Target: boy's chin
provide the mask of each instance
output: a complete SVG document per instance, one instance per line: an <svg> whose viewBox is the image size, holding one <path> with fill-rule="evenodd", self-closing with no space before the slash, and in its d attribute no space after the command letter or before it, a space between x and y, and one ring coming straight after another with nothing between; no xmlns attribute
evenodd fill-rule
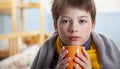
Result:
<svg viewBox="0 0 120 69"><path fill-rule="evenodd" d="M68 44L68 46L81 46L84 45L77 42L73 42L73 43Z"/></svg>

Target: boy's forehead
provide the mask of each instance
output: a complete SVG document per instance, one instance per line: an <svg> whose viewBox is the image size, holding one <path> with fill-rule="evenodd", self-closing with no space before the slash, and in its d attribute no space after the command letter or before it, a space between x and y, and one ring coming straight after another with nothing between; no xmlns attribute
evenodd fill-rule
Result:
<svg viewBox="0 0 120 69"><path fill-rule="evenodd" d="M59 16L60 20L62 18L68 18L72 19L79 18L77 19L82 18L86 18L91 20L91 16L89 11L88 13L86 10L81 9L77 7L63 7L65 8L61 11L63 12L60 12Z"/></svg>
<svg viewBox="0 0 120 69"><path fill-rule="evenodd" d="M60 15L75 14L77 13L83 15L81 16L88 14L90 14L90 12L89 12L84 9L83 9L76 7L66 6L68 7L65 7L61 10Z"/></svg>

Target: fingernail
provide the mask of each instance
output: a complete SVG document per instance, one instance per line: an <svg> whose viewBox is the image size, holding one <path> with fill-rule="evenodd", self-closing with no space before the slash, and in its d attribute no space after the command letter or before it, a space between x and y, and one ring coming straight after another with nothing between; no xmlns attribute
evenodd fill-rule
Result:
<svg viewBox="0 0 120 69"><path fill-rule="evenodd" d="M85 47L83 47L84 52L85 51Z"/></svg>
<svg viewBox="0 0 120 69"><path fill-rule="evenodd" d="M67 53L70 51L66 50L66 54Z"/></svg>
<svg viewBox="0 0 120 69"><path fill-rule="evenodd" d="M77 53L77 56L80 57L80 55L81 54Z"/></svg>
<svg viewBox="0 0 120 69"><path fill-rule="evenodd" d="M69 66L69 63L67 63L67 66Z"/></svg>
<svg viewBox="0 0 120 69"><path fill-rule="evenodd" d="M75 69L79 69L78 63L75 67Z"/></svg>
<svg viewBox="0 0 120 69"><path fill-rule="evenodd" d="M63 48L62 46L62 50L65 50L64 46Z"/></svg>
<svg viewBox="0 0 120 69"><path fill-rule="evenodd" d="M77 61L80 59L76 58L73 60L77 62Z"/></svg>

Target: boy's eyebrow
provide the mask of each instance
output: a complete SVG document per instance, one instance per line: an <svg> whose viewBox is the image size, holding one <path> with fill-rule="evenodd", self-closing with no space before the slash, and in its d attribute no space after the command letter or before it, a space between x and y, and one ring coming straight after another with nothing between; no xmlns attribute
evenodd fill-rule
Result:
<svg viewBox="0 0 120 69"><path fill-rule="evenodd" d="M82 17L90 18L87 16L83 16L85 15L78 17L80 18L84 18Z"/></svg>
<svg viewBox="0 0 120 69"><path fill-rule="evenodd" d="M66 17L69 18L69 16L64 16L66 15L60 17L63 18L65 17L66 19Z"/></svg>
<svg viewBox="0 0 120 69"><path fill-rule="evenodd" d="M68 16L63 16L59 17L63 19L64 18L72 19Z"/></svg>
<svg viewBox="0 0 120 69"><path fill-rule="evenodd" d="M82 16L78 16L78 18L83 18L84 17L89 19L91 17L84 15L80 15ZM66 15L62 15L64 16L61 16L61 18L70 18L70 17Z"/></svg>
<svg viewBox="0 0 120 69"><path fill-rule="evenodd" d="M84 18L84 17L88 19L89 20L91 20L91 17L89 16L81 16L78 18Z"/></svg>

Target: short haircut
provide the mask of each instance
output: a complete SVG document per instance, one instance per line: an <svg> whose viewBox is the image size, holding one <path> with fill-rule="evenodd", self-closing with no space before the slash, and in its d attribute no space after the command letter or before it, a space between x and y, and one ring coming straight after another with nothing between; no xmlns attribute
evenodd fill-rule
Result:
<svg viewBox="0 0 120 69"><path fill-rule="evenodd" d="M64 8L67 6L75 7L80 9L85 10L85 11L90 13L92 19L92 23L95 19L96 17L96 9L95 5L94 0L53 0L51 11L52 11L52 14L54 21L57 21Z"/></svg>

